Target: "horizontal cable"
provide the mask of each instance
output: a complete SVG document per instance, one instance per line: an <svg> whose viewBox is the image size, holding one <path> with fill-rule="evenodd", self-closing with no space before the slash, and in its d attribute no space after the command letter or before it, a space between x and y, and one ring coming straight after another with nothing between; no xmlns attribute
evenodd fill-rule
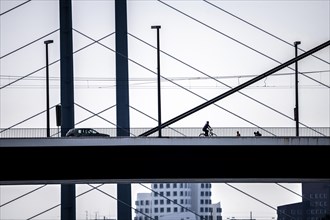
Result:
<svg viewBox="0 0 330 220"><path fill-rule="evenodd" d="M0 16L2 16L7 13L22 6L31 1L33 0L28 0L24 2L6 11L0 14Z"/></svg>

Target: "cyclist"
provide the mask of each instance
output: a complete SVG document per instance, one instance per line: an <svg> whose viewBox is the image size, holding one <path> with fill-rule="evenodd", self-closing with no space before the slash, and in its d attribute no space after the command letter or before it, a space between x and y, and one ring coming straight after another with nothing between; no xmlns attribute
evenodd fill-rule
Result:
<svg viewBox="0 0 330 220"><path fill-rule="evenodd" d="M205 136L208 136L209 131L211 128L210 124L209 126L209 121L207 121L202 130L205 132Z"/></svg>

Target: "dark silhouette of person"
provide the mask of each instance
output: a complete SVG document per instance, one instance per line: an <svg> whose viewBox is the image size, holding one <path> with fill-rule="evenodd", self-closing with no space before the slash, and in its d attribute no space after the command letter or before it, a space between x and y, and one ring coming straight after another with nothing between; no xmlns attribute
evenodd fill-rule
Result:
<svg viewBox="0 0 330 220"><path fill-rule="evenodd" d="M241 136L241 135L238 130L236 133L236 136Z"/></svg>
<svg viewBox="0 0 330 220"><path fill-rule="evenodd" d="M255 134L253 135L258 136L262 136L262 134L258 131L253 133Z"/></svg>
<svg viewBox="0 0 330 220"><path fill-rule="evenodd" d="M207 121L202 130L205 132L205 136L208 136L209 130L210 128L211 130L211 126L209 125L209 121Z"/></svg>

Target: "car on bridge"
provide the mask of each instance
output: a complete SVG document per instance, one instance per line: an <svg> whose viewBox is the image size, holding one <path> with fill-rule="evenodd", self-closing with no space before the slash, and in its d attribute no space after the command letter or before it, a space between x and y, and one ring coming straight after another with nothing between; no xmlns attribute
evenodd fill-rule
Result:
<svg viewBox="0 0 330 220"><path fill-rule="evenodd" d="M72 129L71 129L66 133L66 137L110 137L110 135L102 133L99 132L94 129L90 128L74 128Z"/></svg>

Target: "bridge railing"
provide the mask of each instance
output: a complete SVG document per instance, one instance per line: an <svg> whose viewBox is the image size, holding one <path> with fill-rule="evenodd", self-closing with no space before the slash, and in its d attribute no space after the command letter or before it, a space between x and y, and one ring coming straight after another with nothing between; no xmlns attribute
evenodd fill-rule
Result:
<svg viewBox="0 0 330 220"><path fill-rule="evenodd" d="M242 137L247 136L254 136L254 132L258 131L264 136L296 136L296 127L266 127L262 128L248 127L213 127L213 132L219 137L229 137L236 136L236 133L238 130ZM34 138L47 137L47 132L46 128L12 128L10 129L0 129L0 138ZM171 128L167 127L162 129L162 137L198 137L202 131L200 127L177 127ZM313 136L318 137L323 136L330 137L330 127L312 127L314 128L301 127L299 130L299 136ZM130 137L137 137L141 134L151 129L152 128L130 128ZM116 128L93 128L99 132L108 134L112 137L116 137ZM60 137L60 128L51 128L50 133L51 137ZM158 137L158 131L149 136L152 137Z"/></svg>

